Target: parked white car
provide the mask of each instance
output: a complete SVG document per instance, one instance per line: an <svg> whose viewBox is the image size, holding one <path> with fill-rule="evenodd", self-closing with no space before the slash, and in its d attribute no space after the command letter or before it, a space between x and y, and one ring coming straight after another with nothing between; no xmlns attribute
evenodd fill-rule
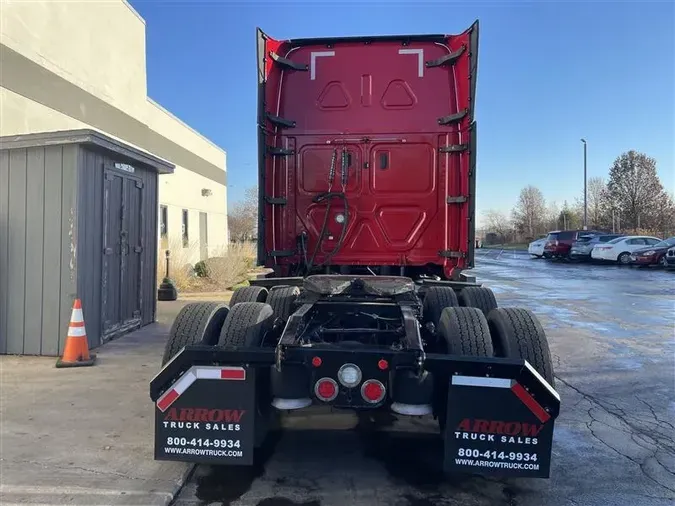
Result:
<svg viewBox="0 0 675 506"><path fill-rule="evenodd" d="M546 239L545 237L534 241L529 244L528 249L528 253L532 256L538 258L542 258L544 253L544 247L546 243Z"/></svg>
<svg viewBox="0 0 675 506"><path fill-rule="evenodd" d="M610 241L606 243L602 243L595 246L591 252L591 258L595 260L599 260L616 262L626 265L631 263L631 252L656 244L662 241L656 237L648 236L623 236Z"/></svg>

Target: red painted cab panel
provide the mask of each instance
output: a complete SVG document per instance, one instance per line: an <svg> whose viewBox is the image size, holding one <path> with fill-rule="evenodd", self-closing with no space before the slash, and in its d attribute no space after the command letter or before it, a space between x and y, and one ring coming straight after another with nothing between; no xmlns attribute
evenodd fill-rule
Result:
<svg viewBox="0 0 675 506"><path fill-rule="evenodd" d="M433 35L300 39L277 41L258 30L259 138L259 264L274 268L277 275L302 275L313 269L374 269L435 274L448 278L473 265L476 128L474 117L478 40L478 23L459 35Z"/></svg>

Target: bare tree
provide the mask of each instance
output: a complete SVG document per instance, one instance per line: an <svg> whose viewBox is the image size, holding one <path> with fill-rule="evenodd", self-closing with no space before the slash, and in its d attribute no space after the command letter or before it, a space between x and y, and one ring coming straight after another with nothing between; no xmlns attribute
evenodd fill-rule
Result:
<svg viewBox="0 0 675 506"><path fill-rule="evenodd" d="M510 239L512 230L512 224L506 215L499 211L490 209L486 213L487 230L496 234L500 239L502 244L506 243Z"/></svg>
<svg viewBox="0 0 675 506"><path fill-rule="evenodd" d="M664 190L656 171L656 161L642 153L631 150L619 156L610 169L609 180L607 187L611 198L621 212L622 222L625 228L642 229L649 228L655 225L657 211L663 207Z"/></svg>
<svg viewBox="0 0 675 506"><path fill-rule="evenodd" d="M521 190L518 201L512 212L513 220L516 228L520 233L524 234L529 238L533 238L541 231L546 211L545 199L541 191L532 185L529 185Z"/></svg>
<svg viewBox="0 0 675 506"><path fill-rule="evenodd" d="M572 230L581 228L583 211L578 208L570 207L566 200L558 218L557 228L564 230Z"/></svg>
<svg viewBox="0 0 675 506"><path fill-rule="evenodd" d="M557 203L558 202L553 201L547 206L545 218L546 232L554 230L559 228L558 221L560 214L560 208Z"/></svg>
<svg viewBox="0 0 675 506"><path fill-rule="evenodd" d="M243 199L234 203L228 214L228 226L230 233L230 239L233 241L244 241L254 239L257 234L258 196L258 190L256 185L255 187L247 188Z"/></svg>

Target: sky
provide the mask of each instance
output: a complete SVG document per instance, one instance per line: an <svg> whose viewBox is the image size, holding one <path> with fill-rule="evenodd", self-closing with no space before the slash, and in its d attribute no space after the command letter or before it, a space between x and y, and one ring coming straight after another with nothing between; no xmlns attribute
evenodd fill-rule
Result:
<svg viewBox="0 0 675 506"><path fill-rule="evenodd" d="M327 36L442 33L460 33L478 18L480 29L476 116L478 126L477 215L491 208L507 212L514 206L521 188L531 183L541 189L547 201L561 204L583 196L583 137L588 141L588 177L606 176L614 159L632 148L656 159L658 172L666 189L675 192L675 2L620 1L457 2L447 1L283 1L269 2L129 0L146 21L148 95L226 151L229 205L242 197L246 188L257 184L256 75L255 30L258 26L275 39Z"/></svg>

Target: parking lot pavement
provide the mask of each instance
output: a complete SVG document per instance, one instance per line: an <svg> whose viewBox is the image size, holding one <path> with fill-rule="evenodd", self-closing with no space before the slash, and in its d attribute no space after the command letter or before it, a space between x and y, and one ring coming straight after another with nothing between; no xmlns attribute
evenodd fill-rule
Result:
<svg viewBox="0 0 675 506"><path fill-rule="evenodd" d="M0 504L141 505L163 505L171 501L190 468L187 464L153 461L153 405L149 397L149 382L158 370L168 330L166 326L154 324L97 349L97 363L92 367L61 369L54 368L55 358L0 356Z"/></svg>
<svg viewBox="0 0 675 506"><path fill-rule="evenodd" d="M675 500L675 461L673 384L675 370L673 336L675 286L673 273L602 266L574 265L534 260L519 252L478 252L476 275L481 282L495 290L501 306L519 305L531 308L541 318L549 335L556 368L556 387L562 398L561 415L556 424L551 480L445 479L439 472L441 448L437 439L426 437L418 438L379 431L345 420L343 426L335 427L337 420L306 420L331 431L289 430L271 438L252 469L198 466L176 501L177 506L220 504L236 506L502 506L667 506Z"/></svg>

